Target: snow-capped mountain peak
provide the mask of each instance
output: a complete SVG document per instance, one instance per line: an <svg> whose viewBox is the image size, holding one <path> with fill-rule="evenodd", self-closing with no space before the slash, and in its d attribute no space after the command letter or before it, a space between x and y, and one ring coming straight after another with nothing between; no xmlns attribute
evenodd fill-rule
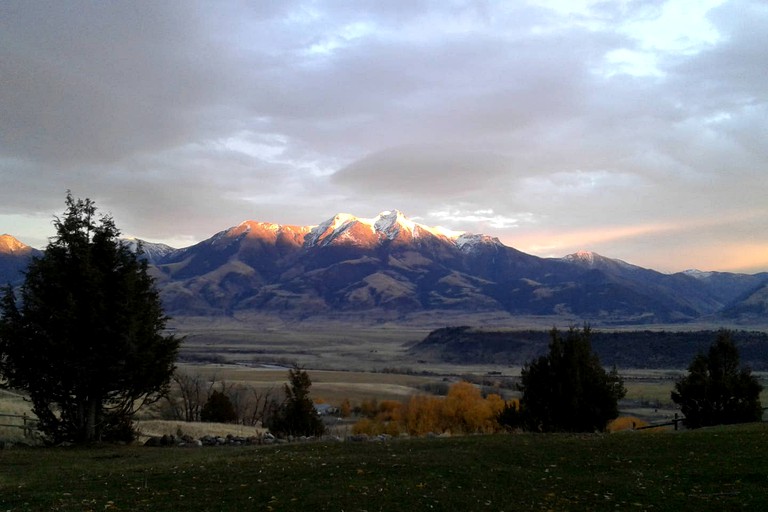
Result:
<svg viewBox="0 0 768 512"><path fill-rule="evenodd" d="M683 270L683 274L698 279L706 279L714 275L714 272L708 271L703 271L696 269L688 269L684 271Z"/></svg>
<svg viewBox="0 0 768 512"><path fill-rule="evenodd" d="M379 215L370 221L376 233L381 233L391 240L395 238L402 229L404 229L417 237L416 230L417 224L404 216L399 210L391 210L379 213Z"/></svg>
<svg viewBox="0 0 768 512"><path fill-rule="evenodd" d="M4 234L0 236L0 253L7 254L12 254L27 253L31 251L31 247L28 246L9 234Z"/></svg>
<svg viewBox="0 0 768 512"><path fill-rule="evenodd" d="M461 250L465 252L469 252L483 245L502 245L500 241L497 237L491 237L487 235L468 233L463 233L453 238L452 238L456 246Z"/></svg>
<svg viewBox="0 0 768 512"><path fill-rule="evenodd" d="M619 268L629 270L640 268L622 260L606 257L591 251L578 251L575 253L564 256L561 260L570 263L575 264L594 269L599 268L603 269L608 268Z"/></svg>
<svg viewBox="0 0 768 512"><path fill-rule="evenodd" d="M570 262L586 264L590 266L594 266L596 262L602 257L594 252L582 250L576 252L572 254L566 255L563 259Z"/></svg>
<svg viewBox="0 0 768 512"><path fill-rule="evenodd" d="M162 243L156 243L144 241L136 238L129 237L120 239L132 252L137 252L139 244L141 245L143 253L143 257L151 263L159 261L163 258L176 251L177 249Z"/></svg>
<svg viewBox="0 0 768 512"><path fill-rule="evenodd" d="M335 238L352 224L359 221L356 217L347 213L338 213L333 217L314 227L312 227L305 239L305 245L309 247L315 246L319 244L333 240Z"/></svg>
<svg viewBox="0 0 768 512"><path fill-rule="evenodd" d="M334 240L344 240L352 243L363 244L377 243L381 240L393 240L402 235L416 239L428 234L436 237L454 241L464 233L452 231L439 227L430 227L411 220L400 211L395 209L381 212L373 218L359 218L346 213L340 213L317 226L313 227L305 240L305 245L309 247L330 243Z"/></svg>

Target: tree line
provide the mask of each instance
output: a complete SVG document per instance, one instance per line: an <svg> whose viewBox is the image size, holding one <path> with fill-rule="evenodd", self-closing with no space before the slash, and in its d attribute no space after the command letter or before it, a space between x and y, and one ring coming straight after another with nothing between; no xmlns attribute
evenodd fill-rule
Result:
<svg viewBox="0 0 768 512"><path fill-rule="evenodd" d="M570 328L565 334L556 329L550 331L549 352L523 366L518 390L523 394L519 400L504 400L497 394L482 396L479 388L467 382L452 385L446 397L415 396L404 402L388 401L365 407L366 417L355 425L355 432L371 434L380 433L422 435L429 432L486 433L509 429L517 429L535 432L602 432L619 415L618 402L627 392L615 366L611 371L605 370L591 345L592 329L587 325L581 328ZM689 429L712 425L761 421L763 412L759 397L762 387L749 368L740 366L738 351L728 330L721 330L706 354L698 354L690 364L687 375L676 382L671 397L685 417L684 423Z"/></svg>

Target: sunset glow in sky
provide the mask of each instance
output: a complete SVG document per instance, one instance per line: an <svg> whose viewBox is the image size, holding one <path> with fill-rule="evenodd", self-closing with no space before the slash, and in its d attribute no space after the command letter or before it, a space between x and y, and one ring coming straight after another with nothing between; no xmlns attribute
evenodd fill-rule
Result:
<svg viewBox="0 0 768 512"><path fill-rule="evenodd" d="M51 218L63 211L66 190L95 200L101 211L110 212L124 234L183 248L247 219L285 224L316 225L342 211L370 219L383 210L399 209L417 223L496 236L506 244L537 256L563 256L583 249L666 272L688 269L768 272L768 2L724 0L321 1L0 1L0 231L40 248L53 233Z"/></svg>

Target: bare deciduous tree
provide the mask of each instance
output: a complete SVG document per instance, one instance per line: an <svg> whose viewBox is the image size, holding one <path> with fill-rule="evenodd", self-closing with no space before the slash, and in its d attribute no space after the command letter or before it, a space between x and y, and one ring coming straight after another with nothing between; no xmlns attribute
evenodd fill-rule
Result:
<svg viewBox="0 0 768 512"><path fill-rule="evenodd" d="M178 371L173 374L173 384L172 388L165 398L171 416L175 419L190 422L196 422L201 421L201 411L215 390L229 398L237 417L237 423L254 426L261 424L280 400L274 387L263 389L243 384L220 381L214 376L208 380L198 373L187 373Z"/></svg>

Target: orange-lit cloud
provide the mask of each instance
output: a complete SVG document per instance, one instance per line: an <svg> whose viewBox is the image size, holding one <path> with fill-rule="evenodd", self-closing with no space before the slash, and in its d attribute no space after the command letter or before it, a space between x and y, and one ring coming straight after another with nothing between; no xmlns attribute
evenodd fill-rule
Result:
<svg viewBox="0 0 768 512"><path fill-rule="evenodd" d="M503 241L526 252L546 257L558 257L581 250L595 251L610 257L622 257L616 254L620 246L635 248L625 250L627 262L667 271L682 270L694 266L699 269L744 272L758 272L768 268L768 242L750 240L744 241L737 228L764 220L766 215L761 209L744 211L676 221L617 226L604 226L591 229L531 231L512 235Z"/></svg>
<svg viewBox="0 0 768 512"><path fill-rule="evenodd" d="M537 254L548 256L562 256L564 250L588 249L596 245L617 240L645 236L665 232L669 232L681 229L681 225L667 224L646 224L644 225L636 225L600 228L562 232L540 232L514 237L514 242L518 248Z"/></svg>
<svg viewBox="0 0 768 512"><path fill-rule="evenodd" d="M691 248L691 250L683 250L674 256L690 260L694 258L698 261L698 265L701 269L710 270L751 273L765 270L768 266L768 243L747 243L722 245L714 243L710 246Z"/></svg>

